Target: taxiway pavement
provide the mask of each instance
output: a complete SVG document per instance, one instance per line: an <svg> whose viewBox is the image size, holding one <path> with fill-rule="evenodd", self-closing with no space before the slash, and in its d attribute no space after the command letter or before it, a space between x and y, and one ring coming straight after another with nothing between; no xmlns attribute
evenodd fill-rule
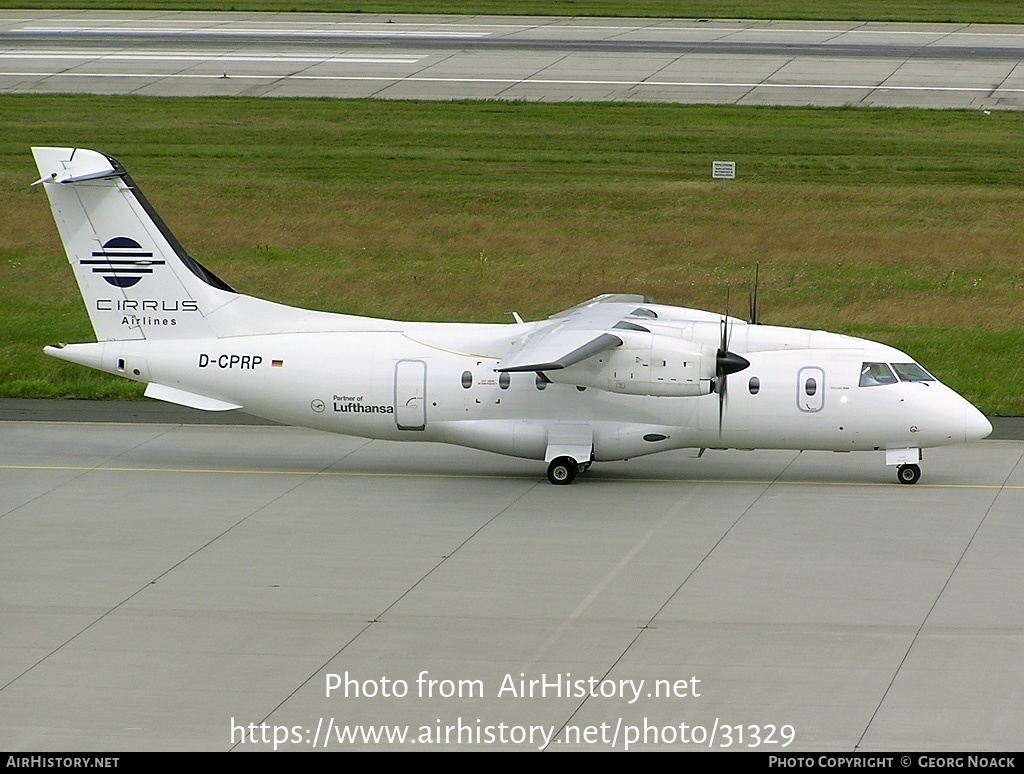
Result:
<svg viewBox="0 0 1024 774"><path fill-rule="evenodd" d="M899 486L879 455L775 452L677 452L595 467L569 488L547 484L542 464L436 445L394 444L272 426L5 421L0 430L0 748L11 750L213 750L278 749L522 748L576 749L680 749L684 737L699 749L746 748L756 727L764 751L1013 750L1024 735L1024 611L1019 602L1024 575L1016 548L1024 537L1024 441L990 441L926 452L922 483ZM378 734L407 734L405 742L372 739Z"/></svg>

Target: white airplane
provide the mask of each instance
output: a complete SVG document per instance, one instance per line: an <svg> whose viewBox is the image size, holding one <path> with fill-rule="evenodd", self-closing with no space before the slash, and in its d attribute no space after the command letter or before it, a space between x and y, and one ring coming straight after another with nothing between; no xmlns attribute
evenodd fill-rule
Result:
<svg viewBox="0 0 1024 774"><path fill-rule="evenodd" d="M284 306L238 293L187 254L117 160L89 149L33 148L33 153L64 245L88 309L98 342L47 346L46 354L146 384L147 397L209 411L239 410L278 422L376 439L442 442L547 462L550 482L565 485L595 462L625 459L679 448L881 451L904 485L918 482L923 448L983 439L992 425L974 406L930 375L908 355L886 345L834 333L755 324L705 311L660 305L641 295L603 295L541 321L503 324L414 323L319 312Z"/></svg>

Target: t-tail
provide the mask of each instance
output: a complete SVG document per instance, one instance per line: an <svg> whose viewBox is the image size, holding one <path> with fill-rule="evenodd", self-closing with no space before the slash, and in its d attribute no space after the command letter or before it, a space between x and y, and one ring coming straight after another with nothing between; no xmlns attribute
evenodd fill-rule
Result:
<svg viewBox="0 0 1024 774"><path fill-rule="evenodd" d="M124 341L209 338L219 335L210 316L240 297L234 290L186 253L118 161L93 150L65 148L32 148L34 157L59 231L82 294L98 341Z"/></svg>

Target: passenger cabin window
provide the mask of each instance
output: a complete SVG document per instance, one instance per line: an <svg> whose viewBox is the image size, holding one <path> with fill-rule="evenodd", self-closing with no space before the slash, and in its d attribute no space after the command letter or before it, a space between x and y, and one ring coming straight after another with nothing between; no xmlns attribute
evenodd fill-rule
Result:
<svg viewBox="0 0 1024 774"><path fill-rule="evenodd" d="M813 378L808 378L805 383L805 392L807 396L814 396L817 391L817 381Z"/></svg>
<svg viewBox="0 0 1024 774"><path fill-rule="evenodd" d="M469 389L472 385L473 381L473 377L471 372L467 370L462 373L461 380L461 384L464 389Z"/></svg>
<svg viewBox="0 0 1024 774"><path fill-rule="evenodd" d="M759 393L760 387L759 377L751 377L748 383L748 387L750 394L755 395Z"/></svg>
<svg viewBox="0 0 1024 774"><path fill-rule="evenodd" d="M859 386L864 387L891 384L896 383L897 379L887 364L879 362L863 362L859 383Z"/></svg>
<svg viewBox="0 0 1024 774"><path fill-rule="evenodd" d="M500 389L505 390L509 389L510 383L510 374L507 372L501 372L498 380Z"/></svg>
<svg viewBox="0 0 1024 774"><path fill-rule="evenodd" d="M912 382L920 382L935 381L935 378L916 363L893 363L892 367L901 381Z"/></svg>

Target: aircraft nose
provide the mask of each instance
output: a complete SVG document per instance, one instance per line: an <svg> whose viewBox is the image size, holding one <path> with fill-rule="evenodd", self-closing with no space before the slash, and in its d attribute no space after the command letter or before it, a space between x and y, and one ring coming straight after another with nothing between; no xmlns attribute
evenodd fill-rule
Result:
<svg viewBox="0 0 1024 774"><path fill-rule="evenodd" d="M965 412L965 441L973 441L982 440L990 435L993 429L989 420L979 411L972 405L968 404L967 410Z"/></svg>

